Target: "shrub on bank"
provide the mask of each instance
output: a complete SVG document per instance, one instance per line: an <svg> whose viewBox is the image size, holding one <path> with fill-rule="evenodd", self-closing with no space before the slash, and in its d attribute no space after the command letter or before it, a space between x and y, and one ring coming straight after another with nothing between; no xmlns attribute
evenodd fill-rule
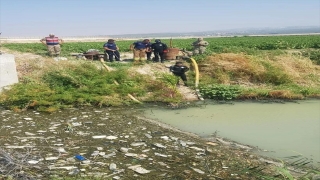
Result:
<svg viewBox="0 0 320 180"><path fill-rule="evenodd" d="M209 85L200 87L200 91L203 97L205 98L219 100L232 100L236 98L239 94L240 92L240 88L236 86L221 85L217 84L211 84L213 85Z"/></svg>
<svg viewBox="0 0 320 180"><path fill-rule="evenodd" d="M24 80L12 86L10 90L5 90L0 96L0 101L1 105L18 110L31 108L43 111L53 111L61 108L83 106L115 106L133 104L134 102L128 96L128 93L139 99L140 98L146 101L177 102L181 101L181 96L173 86L169 86L161 79L153 79L149 76L143 75L137 73L133 74L122 68L111 72L108 72L103 69L99 69L95 64L83 61L76 63L64 63L64 67L53 68L42 75L38 80L30 79L30 77L25 78L29 80ZM119 85L115 84L117 81Z"/></svg>

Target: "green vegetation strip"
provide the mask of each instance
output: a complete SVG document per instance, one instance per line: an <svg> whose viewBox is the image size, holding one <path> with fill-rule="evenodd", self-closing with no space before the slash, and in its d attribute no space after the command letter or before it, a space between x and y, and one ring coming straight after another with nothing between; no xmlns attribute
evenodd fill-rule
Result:
<svg viewBox="0 0 320 180"><path fill-rule="evenodd" d="M57 69L53 69L45 73L40 80L37 80L26 77L19 83L15 85L9 90L5 90L0 96L0 105L18 110L25 109L36 109L40 111L46 111L51 112L62 108L84 106L117 106L135 104L126 94L131 94L138 98L142 98L147 102L181 102L181 96L176 90L174 86L169 86L160 78L155 80L147 76L136 73L131 73L125 69L121 68L115 71L107 72L103 69L97 69L96 65L85 61L79 61L76 63L71 63L67 66ZM115 81L119 82L119 85L114 84Z"/></svg>
<svg viewBox="0 0 320 180"><path fill-rule="evenodd" d="M226 37L206 38L204 39L210 43L208 50L218 52L227 51L233 48L247 49L258 50L266 50L289 49L299 49L316 48L320 48L320 35L300 35L298 36L255 36L233 37ZM62 45L62 54L67 55L73 52L85 52L89 49L97 49L103 51L103 42L67 42ZM46 47L40 43L7 43L3 44L3 46L11 49L23 52L29 52L38 54L42 55L46 53ZM184 48L190 50L192 49L191 44L196 39L173 39L173 47ZM120 49L120 52L130 52L129 46L135 41L129 40L122 40L116 42ZM170 40L168 39L164 39L163 42L169 44Z"/></svg>
<svg viewBox="0 0 320 180"><path fill-rule="evenodd" d="M210 44L205 54L194 56L199 66L200 74L200 80L199 85L201 93L205 99L225 100L242 99L302 99L310 97L320 98L320 74L319 70L320 58L320 36L314 35L300 36L238 37L205 38ZM156 102L177 103L182 102L182 97L175 86L175 78L172 74L158 73L156 80L149 76L136 73L128 70L134 66L132 63L107 63L117 71L107 72L97 68L97 64L79 60L73 61L69 54L73 52L84 52L90 49L97 49L102 51L103 42L80 42L70 43L66 42L62 47L62 56L68 56L71 60L57 68L53 68L43 73L40 78L36 78L29 74L20 78L20 83L15 85L9 90L4 91L0 96L0 105L14 109L22 109L35 108L39 110L52 111L66 107L79 106L114 106L134 104L126 95L131 94L140 100L146 102ZM45 56L47 52L46 47L39 43L13 44L3 44L4 47L21 52L27 52ZM191 43L196 39L173 39L173 46L182 49L191 50ZM120 52L129 52L129 46L134 41L116 41L120 48ZM191 70L188 74L189 82L194 82L195 75ZM119 86L113 84L114 80L119 82ZM163 42L169 43L169 39L164 39ZM34 70L42 70L38 67Z"/></svg>

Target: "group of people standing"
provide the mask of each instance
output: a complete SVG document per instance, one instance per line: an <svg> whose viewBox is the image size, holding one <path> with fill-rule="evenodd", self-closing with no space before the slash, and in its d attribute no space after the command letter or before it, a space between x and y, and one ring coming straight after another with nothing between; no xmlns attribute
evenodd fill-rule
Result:
<svg viewBox="0 0 320 180"><path fill-rule="evenodd" d="M153 62L159 62L164 63L165 57L165 53L169 52L166 44L162 43L160 39L156 39L154 43L151 43L149 39L145 39L141 41L137 41L130 45L130 48L133 52L133 59L135 62L138 61L152 60L151 57L153 51L154 57ZM56 36L52 33L47 37L41 39L40 42L47 46L48 51L49 55L54 56L59 56L61 51L60 45L65 42ZM105 52L108 56L110 62L116 61L120 61L120 57L119 48L116 44L114 39L109 39L103 46ZM206 47L210 44L208 42L203 40L203 38L199 38L194 42L192 43L193 49L193 55L202 54L206 51Z"/></svg>
<svg viewBox="0 0 320 180"><path fill-rule="evenodd" d="M151 58L152 52L154 53L154 57L153 61L155 62L159 62L164 63L165 57L164 59L164 54L167 52L168 48L166 44L162 43L160 39L156 39L154 43L151 43L149 39L145 39L141 41L137 41L132 44L131 44L129 48L133 51L133 59L136 63L138 61L143 62L146 60L152 60ZM114 56L116 61L120 61L120 57L119 48L116 44L114 39L110 39L102 46L105 50L106 54L108 54L109 60L111 62L113 62Z"/></svg>
<svg viewBox="0 0 320 180"><path fill-rule="evenodd" d="M137 41L130 45L130 50L134 51L133 52L133 59L136 63L138 61L143 62L146 60L152 60L151 58L152 52L154 53L154 57L153 62L159 62L164 63L165 57L165 53L169 52L168 51L168 48L166 44L162 43L160 39L156 39L154 43L151 43L149 39L145 39L141 41ZM110 62L113 62L113 58L115 57L116 61L120 61L120 55L118 46L115 44L115 40L114 39L110 39L102 46L105 50L106 54L108 54ZM197 41L196 41L192 43L193 49L193 53L194 55L198 54L202 54L206 51L206 47L210 44L208 42L203 40L203 38L198 38Z"/></svg>
<svg viewBox="0 0 320 180"><path fill-rule="evenodd" d="M149 39L143 39L145 40L135 42L128 47L133 51L133 58L135 62L143 62L146 60L151 60L152 51L154 53L154 57L153 62L159 62L164 63L165 57L165 53L168 52L168 48L166 44L162 43L160 39L156 39L154 43L151 43ZM55 56L53 55L59 56L61 51L60 45L65 41L55 36L52 32L48 37L41 39L40 42L47 46L48 51L50 56ZM103 46L105 52L108 56L110 62L116 61L120 61L120 57L119 48L116 44L114 39L109 39ZM185 73L190 69L186 66L184 66L182 62L176 62L175 65L170 66L170 70L175 76L180 77L183 81L185 86L187 86L187 78ZM203 38L198 38L198 40L192 43L193 49L193 55L202 54L206 51L206 47L210 44L208 42L203 40ZM177 79L177 85L179 85L179 79Z"/></svg>

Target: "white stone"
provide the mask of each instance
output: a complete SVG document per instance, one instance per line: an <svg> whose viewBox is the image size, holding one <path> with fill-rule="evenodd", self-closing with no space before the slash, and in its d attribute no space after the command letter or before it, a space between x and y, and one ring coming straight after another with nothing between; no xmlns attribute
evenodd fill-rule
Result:
<svg viewBox="0 0 320 180"><path fill-rule="evenodd" d="M117 168L116 164L112 163L109 165L109 169L112 171L115 171Z"/></svg>
<svg viewBox="0 0 320 180"><path fill-rule="evenodd" d="M59 158L57 157L45 157L45 160L49 161L52 160L57 160Z"/></svg>
<svg viewBox="0 0 320 180"><path fill-rule="evenodd" d="M25 135L32 136L37 135L32 133L27 132L25 132Z"/></svg>
<svg viewBox="0 0 320 180"><path fill-rule="evenodd" d="M145 136L150 139L153 137L151 135L146 133Z"/></svg>
<svg viewBox="0 0 320 180"><path fill-rule="evenodd" d="M113 136L107 136L106 139L113 140L113 139L117 139L119 137Z"/></svg>
<svg viewBox="0 0 320 180"><path fill-rule="evenodd" d="M116 153L115 152L102 156L105 158L109 158L116 155Z"/></svg>
<svg viewBox="0 0 320 180"><path fill-rule="evenodd" d="M206 150L193 146L188 148L193 149L197 151L204 151Z"/></svg>
<svg viewBox="0 0 320 180"><path fill-rule="evenodd" d="M129 151L129 149L124 147L122 147L121 146L120 151L125 153Z"/></svg>
<svg viewBox="0 0 320 180"><path fill-rule="evenodd" d="M141 145L145 146L147 145L143 142L137 142L129 144L132 146L143 146Z"/></svg>
<svg viewBox="0 0 320 180"><path fill-rule="evenodd" d="M58 149L57 147L57 151L61 153L67 153L67 152L63 147L59 147Z"/></svg>
<svg viewBox="0 0 320 180"><path fill-rule="evenodd" d="M81 126L83 124L80 122L75 122L71 124L73 125L71 126Z"/></svg>
<svg viewBox="0 0 320 180"><path fill-rule="evenodd" d="M75 169L78 167L72 166L64 166L60 167L51 166L47 167L51 170L52 169L61 169L70 170Z"/></svg>
<svg viewBox="0 0 320 180"><path fill-rule="evenodd" d="M100 139L108 137L105 135L95 135L97 136L92 136L93 139Z"/></svg>
<svg viewBox="0 0 320 180"><path fill-rule="evenodd" d="M153 145L159 148L165 148L167 147L159 143L156 143Z"/></svg>
<svg viewBox="0 0 320 180"><path fill-rule="evenodd" d="M36 132L40 133L44 133L48 131L40 130L39 130Z"/></svg>
<svg viewBox="0 0 320 180"><path fill-rule="evenodd" d="M107 153L103 152L99 152L100 157L101 156L103 156Z"/></svg>
<svg viewBox="0 0 320 180"><path fill-rule="evenodd" d="M65 144L52 144L55 146L63 146Z"/></svg>
<svg viewBox="0 0 320 180"><path fill-rule="evenodd" d="M167 136L161 136L160 138L165 140L168 141L169 139L169 137Z"/></svg>
<svg viewBox="0 0 320 180"><path fill-rule="evenodd" d="M134 153L126 153L125 156L132 157L137 157L138 155Z"/></svg>
<svg viewBox="0 0 320 180"><path fill-rule="evenodd" d="M157 156L164 157L168 157L168 155L166 155L158 153L153 153Z"/></svg>
<svg viewBox="0 0 320 180"><path fill-rule="evenodd" d="M40 161L35 160L31 160L27 162L30 164L36 164Z"/></svg>
<svg viewBox="0 0 320 180"><path fill-rule="evenodd" d="M142 165L137 165L128 167L130 169L140 174L143 174L150 173L150 170L145 169L140 166Z"/></svg>
<svg viewBox="0 0 320 180"><path fill-rule="evenodd" d="M206 173L201 170L196 168L192 168L193 170L201 174L202 174Z"/></svg>
<svg viewBox="0 0 320 180"><path fill-rule="evenodd" d="M83 160L82 163L85 164L90 164L92 162L89 160Z"/></svg>

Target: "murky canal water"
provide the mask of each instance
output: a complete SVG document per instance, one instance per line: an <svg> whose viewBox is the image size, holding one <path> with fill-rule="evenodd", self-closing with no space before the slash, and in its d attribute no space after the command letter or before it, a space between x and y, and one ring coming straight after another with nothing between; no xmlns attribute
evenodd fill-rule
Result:
<svg viewBox="0 0 320 180"><path fill-rule="evenodd" d="M197 150L207 148L193 138L168 129L164 129L153 123L149 123L138 119L142 113L149 118L164 122L185 131L193 132L201 136L206 137L216 132L221 137L225 137L240 143L258 147L269 152L259 151L266 155L282 159L287 156L300 156L312 161L318 168L320 159L320 100L283 103L265 103L237 102L233 104L209 104L174 110L158 106L148 106L132 108L70 109L50 114L33 111L17 113L0 108L0 156L6 161L1 161L0 168L5 169L5 173L17 172L11 169L20 169L20 164L24 165L23 171L18 172L34 177L41 178L84 175L82 176L100 176L109 177L117 175L124 177L132 177L138 175L131 169L133 165L138 165L150 170L150 174L143 176L146 180L150 177L163 175L162 170L164 160L174 166L175 157L179 157L179 173L190 168L190 158L201 159ZM229 152L221 146L214 146L215 153L204 157L212 159L211 166L220 169L217 174L224 177L236 172L238 176L244 177L248 176L243 169L247 164L239 166L239 162L244 163L258 162L249 158L243 150ZM168 177L180 176L176 168L166 170ZM74 155L81 155L87 159L83 161L76 159ZM193 164L194 168L204 170L202 164ZM111 165L116 165L118 174L112 175L115 171L111 169ZM186 142L191 143L190 148L186 150L187 146ZM8 168L7 164L13 162L13 166ZM124 152L120 149L128 149Z"/></svg>
<svg viewBox="0 0 320 180"><path fill-rule="evenodd" d="M145 116L154 119L167 123L182 130L192 132L205 137L217 132L218 136L228 138L237 142L257 147L262 150L261 154L282 159L289 156L300 156L313 162L316 166L320 165L320 100L310 100L304 101L280 103L235 102L234 104L209 104L198 107L184 109L170 110L158 108L152 108L145 111Z"/></svg>

